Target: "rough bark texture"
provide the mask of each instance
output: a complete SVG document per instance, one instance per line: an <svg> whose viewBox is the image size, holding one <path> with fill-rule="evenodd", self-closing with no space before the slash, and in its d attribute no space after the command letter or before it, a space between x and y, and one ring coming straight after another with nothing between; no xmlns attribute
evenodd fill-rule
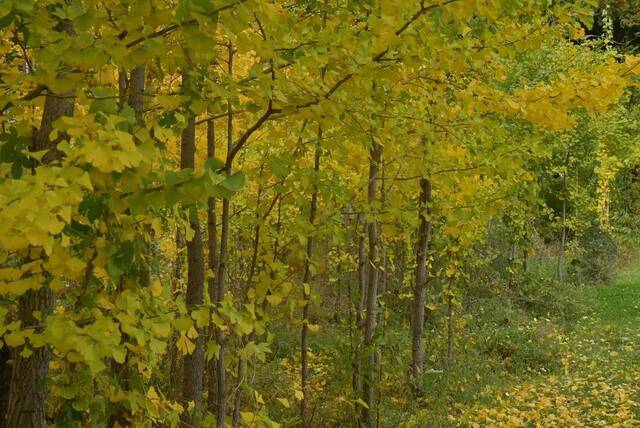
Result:
<svg viewBox="0 0 640 428"><path fill-rule="evenodd" d="M7 411L11 380L12 372L12 368L8 361L12 359L11 350L7 345L0 349L0 426L3 426Z"/></svg>
<svg viewBox="0 0 640 428"><path fill-rule="evenodd" d="M193 310L203 303L205 270L204 252L202 235L195 205L187 208L189 215L190 227L193 231L193 237L186 242L187 252L187 265L188 269L187 276L186 302L189 310ZM193 401L195 406L193 415L185 412L182 421L189 426L197 426L197 420L193 417L201 411L203 391L204 357L203 331L198 331L198 336L195 340L195 350L190 354L184 356L183 373L182 398L185 403ZM181 136L181 168L195 168L195 122L192 116Z"/></svg>
<svg viewBox="0 0 640 428"><path fill-rule="evenodd" d="M411 371L413 379L414 387L419 390L422 384L422 378L424 363L424 325L426 290L428 279L428 268L427 264L429 243L431 232L431 224L428 217L429 211L429 204L431 197L431 182L427 179L423 178L420 182L419 212L420 224L418 232L418 239L416 245L416 271L411 314L412 344L412 360Z"/></svg>
<svg viewBox="0 0 640 428"><path fill-rule="evenodd" d="M302 295L304 303L302 314L301 339L301 385L303 397L300 403L300 407L302 426L306 428L310 427L310 419L308 413L308 398L309 393L308 384L308 331L310 300L310 294L307 287L310 288L311 272L311 261L313 254L313 236L307 236L306 256L304 266ZM314 183L311 199L309 215L309 225L314 226L318 205L318 186ZM315 150L314 159L314 172L318 174L320 167L321 148L319 143L322 139L322 130L320 129L318 133L318 143Z"/></svg>
<svg viewBox="0 0 640 428"><path fill-rule="evenodd" d="M129 96L128 103L131 106L135 113L136 120L139 124L143 122L144 102L143 98L145 81L145 65L141 65L136 67L131 71L129 80L128 89Z"/></svg>
<svg viewBox="0 0 640 428"><path fill-rule="evenodd" d="M48 367L50 356L47 346L33 349L33 354L26 358L20 356L18 349L14 354L14 361L6 423L6 428L15 428L32 427L37 428L46 426L46 406ZM49 314L53 306L53 293L44 285L42 288L36 291L31 290L20 297L19 302L18 316L24 327L35 326L41 323L33 315L33 311L39 311L43 314Z"/></svg>
<svg viewBox="0 0 640 428"><path fill-rule="evenodd" d="M32 355L28 357L22 357L18 348L14 354L14 363L12 372L8 404L5 423L7 428L37 428L46 426L46 403L49 356L49 350L46 346L33 349ZM43 158L43 163L48 163L60 158L63 154L55 148L59 140L53 141L48 138L53 128L53 122L63 116L73 116L74 106L73 92L69 92L55 96L46 96L40 128L35 132L32 149L34 151L49 150ZM33 316L33 311L38 311L45 317L50 314L53 307L54 297L53 293L46 284L37 290L31 290L19 297L18 304L18 319L22 321L22 328L34 327L38 332L42 323Z"/></svg>
<svg viewBox="0 0 640 428"><path fill-rule="evenodd" d="M363 381L363 401L368 405L362 409L362 423L369 427L373 427L375 422L374 399L374 387L375 375L374 371L375 359L374 338L377 322L377 298L379 271L378 266L378 236L377 221L373 219L367 223L368 257L367 294L365 304L364 337L364 355L366 359ZM367 192L367 197L370 204L376 200L377 194L377 185L380 168L380 163L382 151L380 144L374 141L370 153L369 178Z"/></svg>

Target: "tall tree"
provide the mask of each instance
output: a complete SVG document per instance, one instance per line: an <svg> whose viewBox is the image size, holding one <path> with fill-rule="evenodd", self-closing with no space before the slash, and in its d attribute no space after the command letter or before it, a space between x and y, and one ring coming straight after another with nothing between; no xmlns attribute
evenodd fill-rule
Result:
<svg viewBox="0 0 640 428"><path fill-rule="evenodd" d="M46 412L47 384L50 356L50 352L46 345L33 350L31 356L15 350L6 420L6 426L11 428L27 426L37 428L46 426ZM33 135L32 152L46 151L43 161L51 162L60 157L62 153L55 148L61 139L51 139L50 135L53 130L53 125L56 120L64 116L73 116L74 110L74 96L73 92L58 94L47 92L40 127ZM18 298L18 318L23 328L32 328L37 332L42 332L41 318L51 313L54 301L54 294L48 284L52 278L45 273L46 281L38 290L29 290Z"/></svg>
<svg viewBox="0 0 640 428"><path fill-rule="evenodd" d="M426 295L428 280L428 263L429 245L431 234L430 204L431 200L431 181L427 178L420 178L420 192L418 202L418 208L419 226L415 248L416 264L415 281L413 287L413 297L411 309L411 324L412 354L411 371L415 388L419 392L422 388L425 351L424 346L424 326Z"/></svg>
<svg viewBox="0 0 640 428"><path fill-rule="evenodd" d="M203 304L204 300L205 262L202 235L196 204L185 206L189 221L192 237L186 239L187 259L187 278L186 303L189 310L193 311ZM182 421L190 426L198 426L197 418L201 410L203 391L204 365L204 342L203 331L198 328L194 351L186 355L183 362L182 398L185 403L193 402L194 406L193 412L184 412ZM195 169L196 146L195 119L193 115L189 114L186 127L181 133L181 145L180 168L185 169ZM186 91L193 90L190 86L190 78L187 74L183 74L183 85Z"/></svg>
<svg viewBox="0 0 640 428"><path fill-rule="evenodd" d="M376 332L377 316L377 297L379 273L378 246L378 226L374 214L367 223L368 257L367 262L368 268L364 323L363 330L365 366L363 380L363 400L366 404L362 411L362 423L370 428L375 426L374 398L375 386L375 348L374 337ZM372 143L369 153L369 169L367 189L367 201L371 208L377 199L378 176L379 176L382 153L382 145L372 137Z"/></svg>

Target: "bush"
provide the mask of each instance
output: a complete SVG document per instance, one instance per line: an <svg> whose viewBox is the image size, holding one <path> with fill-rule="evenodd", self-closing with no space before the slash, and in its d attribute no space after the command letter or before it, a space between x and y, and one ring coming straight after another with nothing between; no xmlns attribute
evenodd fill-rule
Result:
<svg viewBox="0 0 640 428"><path fill-rule="evenodd" d="M619 254L618 247L612 236L598 225L593 225L579 238L577 242L579 249L570 264L568 271L573 281L577 283L593 283L606 282L610 280L616 268Z"/></svg>

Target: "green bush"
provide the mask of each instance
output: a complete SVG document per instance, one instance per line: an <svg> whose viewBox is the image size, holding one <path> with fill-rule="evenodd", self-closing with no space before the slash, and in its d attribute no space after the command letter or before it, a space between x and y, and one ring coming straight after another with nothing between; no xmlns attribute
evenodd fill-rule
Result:
<svg viewBox="0 0 640 428"><path fill-rule="evenodd" d="M578 238L578 250L569 266L568 272L575 283L598 283L610 281L617 266L618 258L619 254L618 247L612 236L598 225L592 225L584 234Z"/></svg>

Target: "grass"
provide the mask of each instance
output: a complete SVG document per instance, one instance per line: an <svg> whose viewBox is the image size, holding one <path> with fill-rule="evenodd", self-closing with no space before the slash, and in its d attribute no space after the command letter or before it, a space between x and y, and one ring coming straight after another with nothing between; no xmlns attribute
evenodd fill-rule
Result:
<svg viewBox="0 0 640 428"><path fill-rule="evenodd" d="M640 314L640 269L624 269L613 284L592 287L585 289L585 296L592 314L595 318L605 323L624 325L637 321Z"/></svg>
<svg viewBox="0 0 640 428"><path fill-rule="evenodd" d="M621 270L616 279L609 284L579 288L584 297L585 315L571 328L566 331L562 348L555 357L561 364L561 369L553 373L521 378L509 387L496 391L491 404L478 402L463 409L462 416L457 419L456 425L473 427L528 426L562 427L567 426L640 426L640 369L637 365L640 361L640 308L640 270L634 267Z"/></svg>

